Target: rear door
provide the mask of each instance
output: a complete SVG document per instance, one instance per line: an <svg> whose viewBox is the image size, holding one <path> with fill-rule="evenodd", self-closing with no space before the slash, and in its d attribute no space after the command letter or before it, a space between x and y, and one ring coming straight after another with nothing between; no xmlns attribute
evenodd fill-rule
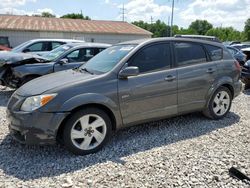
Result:
<svg viewBox="0 0 250 188"><path fill-rule="evenodd" d="M206 47L199 43L189 42L175 42L174 44L176 64L177 68L178 88L178 112L181 113L186 112L193 111L204 108L207 100L207 95L209 90L212 86L217 76L218 72L215 60L219 60L222 56L222 49L218 48L214 49L210 49L209 53L206 48L214 47L209 45Z"/></svg>
<svg viewBox="0 0 250 188"><path fill-rule="evenodd" d="M171 48L169 43L158 43L148 46L147 46L137 52L128 62L128 66L135 66L139 68L140 74L137 76L130 77L126 79L119 79L118 84L118 92L121 112L123 119L124 124L128 125L133 123L147 120L156 118L165 117L169 115L177 114L177 79L176 81L177 74L176 70L172 69L172 65Z"/></svg>

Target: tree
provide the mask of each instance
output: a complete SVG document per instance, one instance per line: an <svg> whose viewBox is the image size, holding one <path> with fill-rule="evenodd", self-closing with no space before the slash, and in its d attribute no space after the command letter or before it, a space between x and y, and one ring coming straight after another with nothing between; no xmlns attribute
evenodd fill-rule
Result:
<svg viewBox="0 0 250 188"><path fill-rule="evenodd" d="M159 20L158 20L154 23L150 24L143 21L136 21L131 23L139 27L149 31L153 33L153 37L166 37L170 35L170 27L168 26L163 22ZM177 25L176 27L178 28Z"/></svg>
<svg viewBox="0 0 250 188"><path fill-rule="evenodd" d="M206 20L197 20L193 22L192 22L189 27L190 30L194 31L199 35L204 35L208 32L207 31L213 28L213 25Z"/></svg>
<svg viewBox="0 0 250 188"><path fill-rule="evenodd" d="M56 16L48 12L42 12L41 14L41 18L42 17L55 18Z"/></svg>
<svg viewBox="0 0 250 188"><path fill-rule="evenodd" d="M240 32L231 27L220 28L216 27L218 28L213 28L207 31L206 35L212 36L216 36L218 38L223 41L242 41L244 40L244 36L243 32Z"/></svg>
<svg viewBox="0 0 250 188"><path fill-rule="evenodd" d="M77 19L90 20L92 19L88 16L83 16L82 14L74 13L69 13L71 14L67 14L60 17L63 18Z"/></svg>
<svg viewBox="0 0 250 188"><path fill-rule="evenodd" d="M245 23L244 31L246 36L246 39L249 40L250 40L250 19L249 17Z"/></svg>

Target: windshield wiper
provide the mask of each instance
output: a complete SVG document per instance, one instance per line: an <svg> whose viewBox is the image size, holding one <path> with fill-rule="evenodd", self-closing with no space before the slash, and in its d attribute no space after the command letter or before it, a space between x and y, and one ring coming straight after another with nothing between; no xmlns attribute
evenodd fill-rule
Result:
<svg viewBox="0 0 250 188"><path fill-rule="evenodd" d="M94 73L90 71L86 68L81 68L78 70L83 71L84 71L92 75L94 74Z"/></svg>

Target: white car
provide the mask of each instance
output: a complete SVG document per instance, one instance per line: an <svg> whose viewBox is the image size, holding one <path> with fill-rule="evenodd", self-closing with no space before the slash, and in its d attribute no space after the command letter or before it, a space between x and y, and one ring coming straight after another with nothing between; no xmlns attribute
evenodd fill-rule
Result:
<svg viewBox="0 0 250 188"><path fill-rule="evenodd" d="M81 43L86 42L81 40L62 39L35 39L23 43L12 49L12 52L19 53L31 53L39 55L43 55L49 52L62 45L70 43Z"/></svg>

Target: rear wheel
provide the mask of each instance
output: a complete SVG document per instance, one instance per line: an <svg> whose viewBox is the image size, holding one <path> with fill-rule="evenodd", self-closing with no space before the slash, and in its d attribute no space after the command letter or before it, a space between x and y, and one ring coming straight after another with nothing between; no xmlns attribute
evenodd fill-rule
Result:
<svg viewBox="0 0 250 188"><path fill-rule="evenodd" d="M232 94L230 90L228 88L224 87L220 87L220 88L216 90L211 99L209 102L208 108L204 111L204 115L212 119L220 119L227 115L231 107L232 101Z"/></svg>
<svg viewBox="0 0 250 188"><path fill-rule="evenodd" d="M108 140L111 134L112 129L111 128L111 122L109 116L103 111L99 109L95 108L87 108L77 112L71 116L66 123L65 127L63 131L63 140L65 145L68 150L77 155L83 155L97 152L103 147Z"/></svg>

